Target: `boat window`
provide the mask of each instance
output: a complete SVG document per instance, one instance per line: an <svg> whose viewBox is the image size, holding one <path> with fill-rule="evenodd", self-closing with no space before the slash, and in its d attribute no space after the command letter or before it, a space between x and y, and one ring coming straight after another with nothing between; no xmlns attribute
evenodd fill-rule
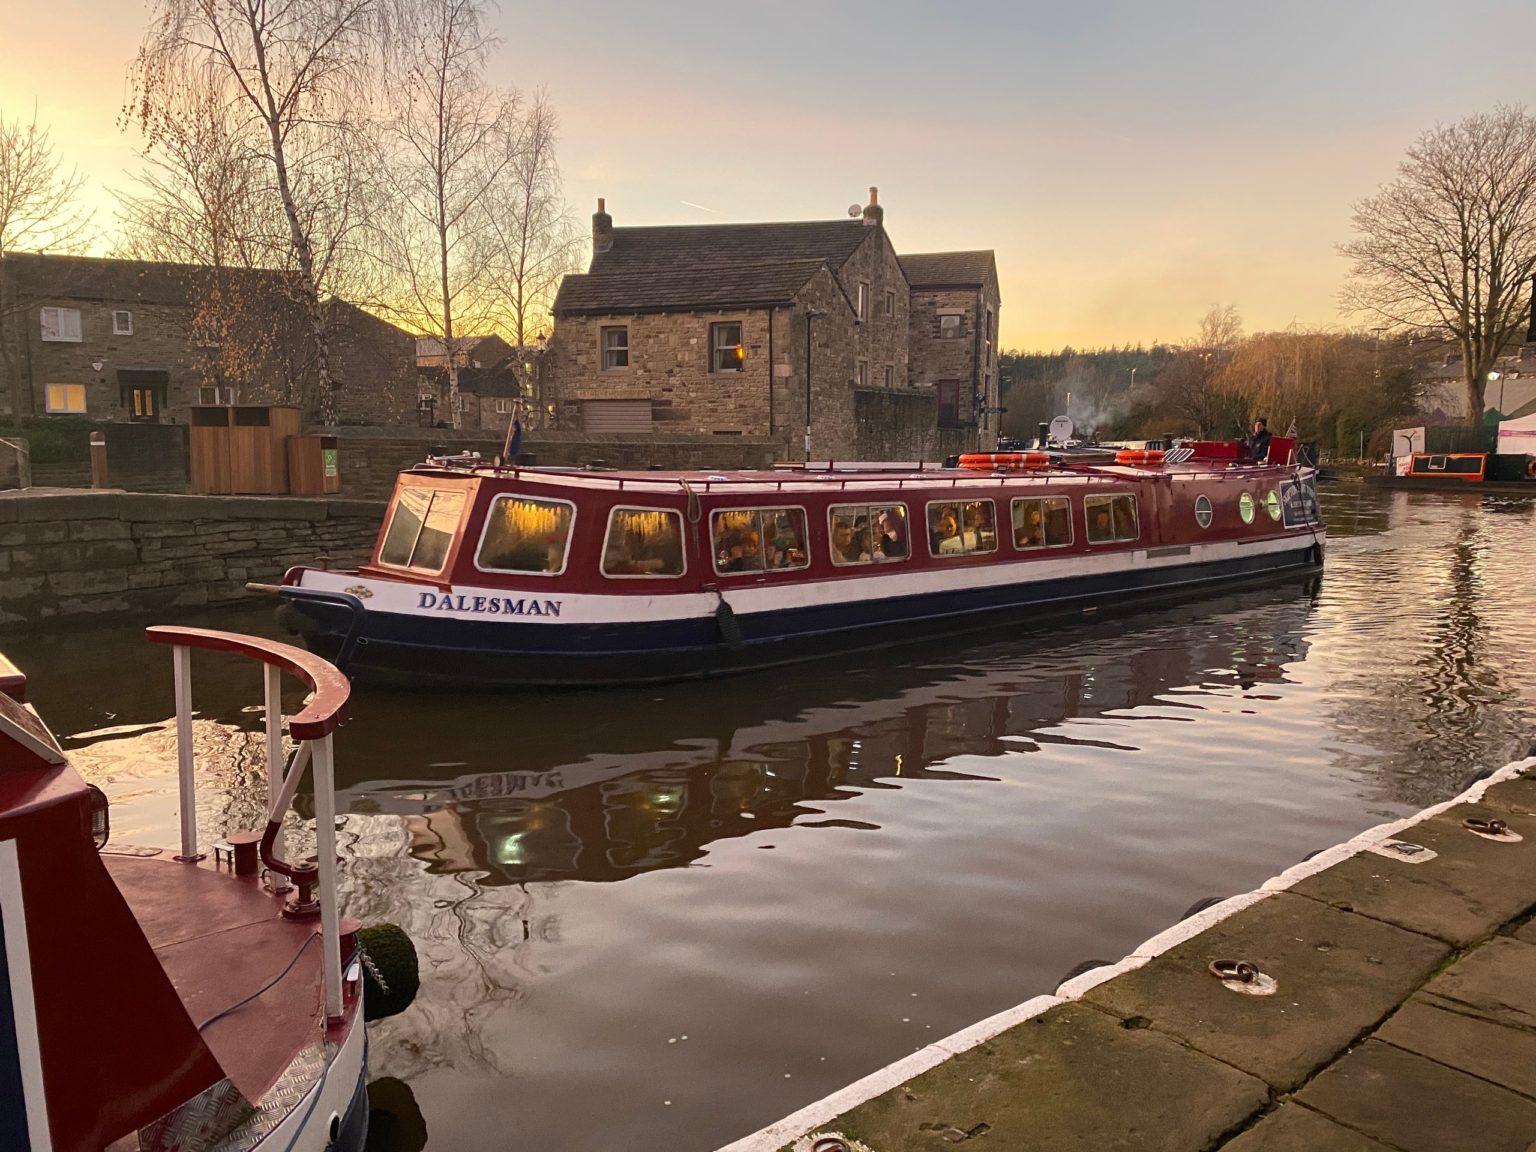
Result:
<svg viewBox="0 0 1536 1152"><path fill-rule="evenodd" d="M1090 545L1137 540L1139 536L1136 497L1127 494L1117 495L1089 496L1084 498L1084 508L1087 525L1087 537Z"/></svg>
<svg viewBox="0 0 1536 1152"><path fill-rule="evenodd" d="M809 552L806 539L806 517L803 509L796 507L721 510L714 513L711 522L715 572L729 574L805 568L809 562Z"/></svg>
<svg viewBox="0 0 1536 1152"><path fill-rule="evenodd" d="M1213 520L1213 508L1210 499L1203 494L1196 497L1194 509L1197 522L1202 529L1209 528Z"/></svg>
<svg viewBox="0 0 1536 1152"><path fill-rule="evenodd" d="M994 552L997 547L997 540L994 506L991 500L958 502L937 502L926 505L931 554L935 556L967 555Z"/></svg>
<svg viewBox="0 0 1536 1152"><path fill-rule="evenodd" d="M619 507L611 510L601 566L604 576L676 577L685 574L685 563L681 514L675 510Z"/></svg>
<svg viewBox="0 0 1536 1152"><path fill-rule="evenodd" d="M1020 549L1067 546L1073 543L1069 499L1062 497L1040 498L1016 499L1012 501L1012 523L1015 546Z"/></svg>
<svg viewBox="0 0 1536 1152"><path fill-rule="evenodd" d="M481 570L555 575L564 571L574 515L574 506L568 502L507 495L496 496L489 508L476 562Z"/></svg>
<svg viewBox="0 0 1536 1152"><path fill-rule="evenodd" d="M1282 516L1282 506L1277 490L1271 489L1265 497L1265 504L1267 512L1272 520L1278 522Z"/></svg>
<svg viewBox="0 0 1536 1152"><path fill-rule="evenodd" d="M1252 524L1254 520L1256 511L1254 498L1250 492L1243 492L1239 498L1239 511L1244 524Z"/></svg>
<svg viewBox="0 0 1536 1152"><path fill-rule="evenodd" d="M840 566L905 560L910 554L910 540L906 505L901 504L833 505L829 510L830 555L834 564Z"/></svg>
<svg viewBox="0 0 1536 1152"><path fill-rule="evenodd" d="M465 494L463 490L408 487L399 492L395 500L385 538L379 554L379 563L431 573L440 572L445 565L464 508Z"/></svg>

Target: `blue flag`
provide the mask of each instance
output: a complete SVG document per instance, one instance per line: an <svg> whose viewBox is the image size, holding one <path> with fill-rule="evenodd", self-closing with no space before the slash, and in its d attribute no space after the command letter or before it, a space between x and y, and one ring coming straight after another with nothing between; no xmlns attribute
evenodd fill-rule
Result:
<svg viewBox="0 0 1536 1152"><path fill-rule="evenodd" d="M517 456L520 452L522 439L522 427L519 415L515 413L503 456L505 461L509 463L515 462Z"/></svg>

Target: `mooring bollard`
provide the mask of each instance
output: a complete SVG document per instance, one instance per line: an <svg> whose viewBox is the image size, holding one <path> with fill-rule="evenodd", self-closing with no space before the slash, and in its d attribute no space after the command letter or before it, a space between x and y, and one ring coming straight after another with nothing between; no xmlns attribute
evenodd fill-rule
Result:
<svg viewBox="0 0 1536 1152"><path fill-rule="evenodd" d="M102 489L108 487L107 456L105 434L100 431L93 431L90 436L91 487L97 489Z"/></svg>

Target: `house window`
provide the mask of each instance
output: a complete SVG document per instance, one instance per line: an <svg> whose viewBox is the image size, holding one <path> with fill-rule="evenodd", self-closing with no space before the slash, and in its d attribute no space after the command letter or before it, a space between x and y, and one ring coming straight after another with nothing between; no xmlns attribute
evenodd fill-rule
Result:
<svg viewBox="0 0 1536 1152"><path fill-rule="evenodd" d="M45 389L45 408L48 413L84 413L86 409L86 390L84 384L46 384Z"/></svg>
<svg viewBox="0 0 1536 1152"><path fill-rule="evenodd" d="M41 339L45 341L62 342L78 342L82 341L80 311L76 309L45 307L40 309Z"/></svg>
<svg viewBox="0 0 1536 1152"><path fill-rule="evenodd" d="M214 386L199 386L199 404L206 406L231 405L235 404L235 390L233 386L224 387Z"/></svg>
<svg viewBox="0 0 1536 1152"><path fill-rule="evenodd" d="M494 411L496 415L501 416L511 415L513 409L514 402L512 398L497 398L494 402Z"/></svg>
<svg viewBox="0 0 1536 1152"><path fill-rule="evenodd" d="M886 365L883 369L883 384L886 389L892 389L894 384L894 369L892 365Z"/></svg>
<svg viewBox="0 0 1536 1152"><path fill-rule="evenodd" d="M621 326L601 328L602 369L607 370L623 369L629 367L628 332L627 327Z"/></svg>
<svg viewBox="0 0 1536 1152"><path fill-rule="evenodd" d="M1087 536L1089 544L1100 544L1136 540L1139 536L1136 497L1129 495L1099 496L1084 497L1084 511L1087 524Z"/></svg>
<svg viewBox="0 0 1536 1152"><path fill-rule="evenodd" d="M985 363L990 365L992 361L993 349L993 314L990 308L986 311L985 320L985 332L986 354Z"/></svg>
<svg viewBox="0 0 1536 1152"><path fill-rule="evenodd" d="M869 317L869 284L861 281L858 285L857 300L857 316L860 321L867 321Z"/></svg>
<svg viewBox="0 0 1536 1152"><path fill-rule="evenodd" d="M962 333L962 316L957 313L946 313L939 316L941 338L959 338Z"/></svg>
<svg viewBox="0 0 1536 1152"><path fill-rule="evenodd" d="M937 405L937 427L953 429L962 427L959 402L960 394L960 381L940 381L935 384L935 393Z"/></svg>
<svg viewBox="0 0 1536 1152"><path fill-rule="evenodd" d="M927 505L927 515L931 555L939 557L988 553L997 550L997 539L994 504L990 499L964 502L935 502Z"/></svg>
<svg viewBox="0 0 1536 1152"><path fill-rule="evenodd" d="M889 290L885 292L885 315L888 317L894 317L895 313L895 305L896 295L894 291Z"/></svg>
<svg viewBox="0 0 1536 1152"><path fill-rule="evenodd" d="M113 335L132 335L133 331L132 311L114 310L112 314L113 330Z"/></svg>
<svg viewBox="0 0 1536 1152"><path fill-rule="evenodd" d="M744 348L742 342L742 326L739 322L714 323L710 327L711 362L711 372L736 372L740 370L744 359Z"/></svg>
<svg viewBox="0 0 1536 1152"><path fill-rule="evenodd" d="M868 386L868 366L867 362L862 360L857 362L856 367L856 382L858 387L863 388Z"/></svg>

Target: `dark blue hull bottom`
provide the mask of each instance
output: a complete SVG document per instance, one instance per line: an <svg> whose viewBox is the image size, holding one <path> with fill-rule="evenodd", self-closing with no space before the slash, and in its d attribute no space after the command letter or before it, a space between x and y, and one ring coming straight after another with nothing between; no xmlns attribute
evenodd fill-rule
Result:
<svg viewBox="0 0 1536 1152"><path fill-rule="evenodd" d="M361 682L477 687L622 685L683 679L750 670L996 626L1021 615L1033 621L1090 611L1108 612L1128 604L1188 597L1212 588L1306 574L1321 567L1321 546L1309 542L1287 551L1211 563L1072 578L738 616L728 611L699 620L595 625L507 623L366 612L349 654L342 652L355 613L343 603L307 599L302 589L284 590L283 620L316 652L331 659L343 654L343 671Z"/></svg>

